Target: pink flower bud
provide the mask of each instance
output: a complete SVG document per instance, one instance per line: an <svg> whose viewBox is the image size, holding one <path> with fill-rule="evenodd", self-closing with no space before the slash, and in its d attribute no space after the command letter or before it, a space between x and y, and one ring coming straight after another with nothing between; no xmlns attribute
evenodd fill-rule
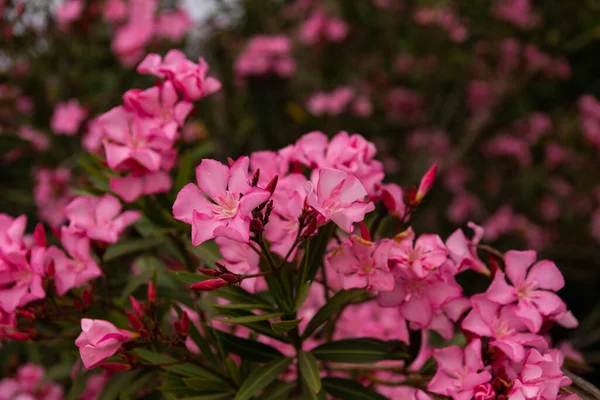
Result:
<svg viewBox="0 0 600 400"><path fill-rule="evenodd" d="M371 236L368 228L364 222L359 223L362 240L363 239L367 241L371 241Z"/></svg>
<svg viewBox="0 0 600 400"><path fill-rule="evenodd" d="M250 221L250 227L252 231L257 232L262 232L264 228L263 224L259 219L255 218Z"/></svg>
<svg viewBox="0 0 600 400"><path fill-rule="evenodd" d="M220 272L214 269L210 268L201 268L197 270L199 271L197 272L210 276L219 276L220 274Z"/></svg>
<svg viewBox="0 0 600 400"><path fill-rule="evenodd" d="M148 289L147 293L148 301L152 304L156 302L156 289L153 281L151 279L148 284Z"/></svg>
<svg viewBox="0 0 600 400"><path fill-rule="evenodd" d="M121 371L131 370L131 365L119 363L105 363L101 365L99 365L99 367L112 372Z"/></svg>
<svg viewBox="0 0 600 400"><path fill-rule="evenodd" d="M143 315L144 314L142 305L132 296L129 296L129 298L132 308L138 317L142 317Z"/></svg>
<svg viewBox="0 0 600 400"><path fill-rule="evenodd" d="M189 319L188 315L186 311L183 311L180 319L179 324L182 336L183 335L187 335L187 334L189 330Z"/></svg>
<svg viewBox="0 0 600 400"><path fill-rule="evenodd" d="M230 273L225 273L221 275L220 278L230 283L234 283L239 281L239 277L237 275Z"/></svg>
<svg viewBox="0 0 600 400"><path fill-rule="evenodd" d="M94 368L118 351L122 343L127 342L138 336L131 332L119 329L109 322L102 320L94 320L85 318L81 320L82 332L75 341L75 345L79 348L81 358L85 367L89 369Z"/></svg>
<svg viewBox="0 0 600 400"><path fill-rule="evenodd" d="M22 341L26 341L31 339L31 338L28 334L21 332L13 332L9 333L6 333L6 337L13 340Z"/></svg>
<svg viewBox="0 0 600 400"><path fill-rule="evenodd" d="M437 169L437 164L434 164L427 172L423 177L420 182L418 190L415 199L418 203L422 200L432 187L435 180Z"/></svg>
<svg viewBox="0 0 600 400"><path fill-rule="evenodd" d="M127 310L125 313L131 327L138 331L143 328L142 327L142 323L141 322L135 314Z"/></svg>
<svg viewBox="0 0 600 400"><path fill-rule="evenodd" d="M210 291L218 289L225 286L229 285L229 282L226 281L222 279L218 278L219 279L212 279L195 283L190 286L191 289L202 291Z"/></svg>
<svg viewBox="0 0 600 400"><path fill-rule="evenodd" d="M83 304L87 307L88 307L92 304L94 288L93 286L89 289L87 289L82 292L82 298Z"/></svg>
<svg viewBox="0 0 600 400"><path fill-rule="evenodd" d="M34 240L37 246L43 247L47 247L47 242L45 230L42 224L43 223L38 223L35 228L33 234Z"/></svg>
<svg viewBox="0 0 600 400"><path fill-rule="evenodd" d="M268 191L272 194L275 190L277 186L278 180L278 175L274 176L264 189Z"/></svg>

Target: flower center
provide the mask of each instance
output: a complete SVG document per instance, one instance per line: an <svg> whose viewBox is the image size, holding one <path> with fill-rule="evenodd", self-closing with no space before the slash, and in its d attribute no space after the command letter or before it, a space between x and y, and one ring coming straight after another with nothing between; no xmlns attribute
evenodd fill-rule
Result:
<svg viewBox="0 0 600 400"><path fill-rule="evenodd" d="M216 203L213 207L213 211L218 219L229 219L236 215L238 211L239 201L233 193L229 192L225 192L225 193L219 196L215 200Z"/></svg>

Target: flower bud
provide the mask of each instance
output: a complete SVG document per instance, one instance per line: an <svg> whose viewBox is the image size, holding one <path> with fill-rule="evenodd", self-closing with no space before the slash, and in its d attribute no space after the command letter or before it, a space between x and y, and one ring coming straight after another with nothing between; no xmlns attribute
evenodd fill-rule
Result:
<svg viewBox="0 0 600 400"><path fill-rule="evenodd" d="M13 332L9 333L6 333L5 336L10 339L20 341L24 341L31 340L31 338L28 334L21 332Z"/></svg>
<svg viewBox="0 0 600 400"><path fill-rule="evenodd" d="M43 247L47 247L47 240L45 230L42 224L43 223L38 223L35 228L33 233L33 237L35 242L37 246Z"/></svg>
<svg viewBox="0 0 600 400"><path fill-rule="evenodd" d="M135 314L127 310L126 309L125 313L129 323L131 327L135 329L137 331L141 330L143 326L141 322Z"/></svg>
<svg viewBox="0 0 600 400"><path fill-rule="evenodd" d="M263 224L259 219L255 218L250 221L250 227L253 232L262 232L264 228Z"/></svg>
<svg viewBox="0 0 600 400"><path fill-rule="evenodd" d="M90 288L83 291L82 294L82 299L83 303L86 307L90 307L92 303L93 297L94 288L92 285Z"/></svg>
<svg viewBox="0 0 600 400"><path fill-rule="evenodd" d="M219 279L212 279L195 283L190 286L191 289L202 291L210 291L218 289L222 287L230 285L228 284L230 283L222 279L218 278Z"/></svg>
<svg viewBox="0 0 600 400"><path fill-rule="evenodd" d="M235 162L231 157L227 157L227 160L229 167L233 166L234 162Z"/></svg>
<svg viewBox="0 0 600 400"><path fill-rule="evenodd" d="M46 274L49 278L53 278L55 275L55 271L54 260L52 259L50 259L46 268Z"/></svg>
<svg viewBox="0 0 600 400"><path fill-rule="evenodd" d="M182 335L186 336L189 330L189 317L186 311L183 311L180 319L179 324L181 332Z"/></svg>
<svg viewBox="0 0 600 400"><path fill-rule="evenodd" d="M34 320L36 318L34 314L26 310L21 309L18 309L14 312L19 316L30 320Z"/></svg>
<svg viewBox="0 0 600 400"><path fill-rule="evenodd" d="M154 304L156 301L156 291L154 283L151 279L148 284L148 289L147 293L148 301L152 304Z"/></svg>
<svg viewBox="0 0 600 400"><path fill-rule="evenodd" d="M112 372L121 371L131 370L132 369L131 365L119 363L105 363L100 365L99 366L99 367Z"/></svg>
<svg viewBox="0 0 600 400"><path fill-rule="evenodd" d="M278 180L278 175L276 175L267 185L264 189L268 191L272 194L275 190L277 186Z"/></svg>
<svg viewBox="0 0 600 400"><path fill-rule="evenodd" d="M437 168L437 164L434 164L426 173L421 180L416 195L415 199L418 203L422 200L432 187L436 177Z"/></svg>
<svg viewBox="0 0 600 400"><path fill-rule="evenodd" d="M239 281L239 277L237 275L230 273L225 273L221 275L220 278L230 283L234 283Z"/></svg>
<svg viewBox="0 0 600 400"><path fill-rule="evenodd" d="M132 308L138 317L142 317L143 315L143 308L141 304L132 296L130 294L129 298Z"/></svg>
<svg viewBox="0 0 600 400"><path fill-rule="evenodd" d="M369 231L365 223L361 221L359 225L362 239L366 240L367 241L371 241L371 236Z"/></svg>
<svg viewBox="0 0 600 400"><path fill-rule="evenodd" d="M387 210L392 213L396 210L396 202L394 198L387 190L383 190L382 195L382 201Z"/></svg>
<svg viewBox="0 0 600 400"><path fill-rule="evenodd" d="M210 276L216 276L220 275L220 272L214 269L210 268L201 268L197 270L199 273Z"/></svg>

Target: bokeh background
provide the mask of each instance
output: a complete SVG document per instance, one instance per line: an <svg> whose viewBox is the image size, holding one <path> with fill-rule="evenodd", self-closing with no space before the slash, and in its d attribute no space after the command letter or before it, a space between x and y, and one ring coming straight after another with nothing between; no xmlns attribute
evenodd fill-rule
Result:
<svg viewBox="0 0 600 400"><path fill-rule="evenodd" d="M182 153L196 165L202 157L233 158L259 149L280 149L310 131L319 130L331 136L342 130L361 134L378 145L378 158L385 163L386 181L412 186L434 162L439 166L438 180L428 200L411 222L418 232L437 232L443 237L472 221L485 227L485 242L500 249L533 249L558 263L568 282L561 294L580 322L579 329L555 333L582 352L590 366L581 372L597 385L600 360L600 43L600 1L483 0L479 1L409 0L188 0L184 1L126 0L0 0L1 30L0 71L0 213L29 215L31 225L39 218L52 227L63 222L62 208L74 194L73 187L83 187L95 178L86 161L97 145L93 129L94 117L121 103L121 94L131 88L149 86L152 78L136 74L135 67L146 53L182 49L191 57L205 57L224 89L202 103L184 132ZM57 104L69 101L83 108L73 135L60 134L52 123Z"/></svg>

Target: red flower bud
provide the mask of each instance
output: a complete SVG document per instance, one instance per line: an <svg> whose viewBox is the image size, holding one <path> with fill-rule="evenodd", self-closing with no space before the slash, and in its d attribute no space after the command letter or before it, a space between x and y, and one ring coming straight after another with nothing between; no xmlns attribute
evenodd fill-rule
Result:
<svg viewBox="0 0 600 400"><path fill-rule="evenodd" d="M142 317L144 313L143 312L143 308L141 304L132 296L130 294L129 298L132 308L137 315L138 317Z"/></svg>
<svg viewBox="0 0 600 400"><path fill-rule="evenodd" d="M31 340L31 338L28 334L21 332L13 332L9 333L6 333L5 336L10 339L20 341L24 341Z"/></svg>
<svg viewBox="0 0 600 400"><path fill-rule="evenodd" d="M81 312L85 310L85 308L83 304L79 299L75 298L74 300L73 298L73 305Z"/></svg>
<svg viewBox="0 0 600 400"><path fill-rule="evenodd" d="M38 223L35 228L33 233L33 237L35 242L37 246L43 247L47 247L47 240L45 230L42 224L43 223Z"/></svg>
<svg viewBox="0 0 600 400"><path fill-rule="evenodd" d="M48 263L48 264L46 268L46 273L49 278L53 278L55 275L55 270L54 261L52 258Z"/></svg>
<svg viewBox="0 0 600 400"><path fill-rule="evenodd" d="M137 331L141 330L143 326L141 322L135 314L127 310L125 312L130 325Z"/></svg>
<svg viewBox="0 0 600 400"><path fill-rule="evenodd" d="M233 166L234 162L235 162L232 158L228 157L227 160L229 167Z"/></svg>
<svg viewBox="0 0 600 400"><path fill-rule="evenodd" d="M277 187L278 179L278 175L276 175L267 185L264 189L268 191L272 194L276 188Z"/></svg>
<svg viewBox="0 0 600 400"><path fill-rule="evenodd" d="M132 369L131 365L119 363L106 363L99 365L99 367L109 371L114 371L112 372L130 370Z"/></svg>
<svg viewBox="0 0 600 400"><path fill-rule="evenodd" d="M415 199L418 203L422 200L432 187L436 177L437 168L437 164L434 164L426 173L421 180L419 186Z"/></svg>
<svg viewBox="0 0 600 400"><path fill-rule="evenodd" d="M255 218L250 221L250 227L252 231L257 232L262 232L264 228L263 224L259 219Z"/></svg>
<svg viewBox="0 0 600 400"><path fill-rule="evenodd" d="M317 218L315 217L316 218L312 218L309 223L305 229L304 234L303 232L303 237L309 237L316 233L317 229Z"/></svg>
<svg viewBox="0 0 600 400"><path fill-rule="evenodd" d="M181 334L186 335L188 335L187 334L189 330L189 319L188 315L186 311L183 311L180 319L179 324L181 332Z"/></svg>
<svg viewBox="0 0 600 400"><path fill-rule="evenodd" d="M18 309L17 308L16 313L17 315L27 319L33 320L36 318L34 314L26 310Z"/></svg>
<svg viewBox="0 0 600 400"><path fill-rule="evenodd" d="M214 269L210 268L201 268L197 270L200 273L210 276L219 276L220 274L220 272Z"/></svg>
<svg viewBox="0 0 600 400"><path fill-rule="evenodd" d="M234 283L239 281L239 277L237 275L230 273L225 273L221 275L220 278L230 283Z"/></svg>
<svg viewBox="0 0 600 400"><path fill-rule="evenodd" d="M365 223L363 222L359 223L362 240L363 239L367 241L371 241L371 236L369 231Z"/></svg>
<svg viewBox="0 0 600 400"><path fill-rule="evenodd" d="M212 279L195 283L190 286L191 289L202 291L210 291L218 289L225 286L229 285L229 282L226 281L222 279L218 278L219 279Z"/></svg>
<svg viewBox="0 0 600 400"><path fill-rule="evenodd" d="M148 289L147 293L148 301L152 304L156 302L156 289L153 281L151 279L148 284Z"/></svg>
<svg viewBox="0 0 600 400"><path fill-rule="evenodd" d="M92 304L94 288L93 286L89 289L87 289L82 292L82 299L83 303L86 307L90 307L91 303Z"/></svg>

